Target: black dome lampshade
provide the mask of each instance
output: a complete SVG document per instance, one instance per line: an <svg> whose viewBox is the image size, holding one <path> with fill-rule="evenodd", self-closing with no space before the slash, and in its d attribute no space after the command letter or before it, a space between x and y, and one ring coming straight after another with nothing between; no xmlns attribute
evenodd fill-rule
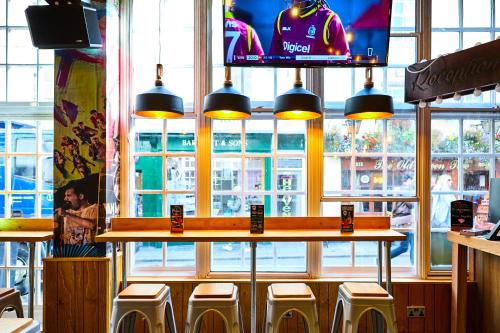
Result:
<svg viewBox="0 0 500 333"><path fill-rule="evenodd" d="M302 82L300 76L300 68L296 68L296 77L294 87L290 90L281 95L276 97L274 104L274 110L273 112L276 118L287 120L309 120L318 118L322 116L321 99L309 90L303 88Z"/></svg>
<svg viewBox="0 0 500 333"><path fill-rule="evenodd" d="M391 96L384 94L380 91L373 88L374 86L372 78L372 68L368 67L366 70L366 80L364 86L364 88L352 97L346 100L344 116L349 119L354 120L380 119L389 118L394 115L393 99Z"/></svg>
<svg viewBox="0 0 500 333"><path fill-rule="evenodd" d="M183 102L182 98L174 94L163 86L162 78L163 72L163 66L159 63L157 66L157 78L155 82L155 87L141 94L137 95L134 113L139 116L149 118L170 119L181 118L184 114Z"/></svg>
<svg viewBox="0 0 500 333"><path fill-rule="evenodd" d="M231 78L231 71L230 67L225 67L225 80L223 88L217 90L206 96L204 100L203 114L207 117L215 119L228 120L232 120L245 119L251 117L251 105L249 97L242 94L237 90L233 88Z"/></svg>

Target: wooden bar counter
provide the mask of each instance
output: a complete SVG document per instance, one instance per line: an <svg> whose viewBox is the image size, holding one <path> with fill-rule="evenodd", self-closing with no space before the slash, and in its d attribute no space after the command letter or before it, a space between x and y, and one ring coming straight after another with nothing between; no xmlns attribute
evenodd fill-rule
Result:
<svg viewBox="0 0 500 333"><path fill-rule="evenodd" d="M475 320L473 327L483 333L500 331L500 319L496 318L495 313L497 313L500 302L500 241L490 241L480 237L469 237L460 235L460 233L455 231L448 231L448 239L452 244L452 271L451 316L451 333L465 333L468 326L466 320L468 311L476 311L479 316L473 316ZM467 248L476 250L476 279L478 283L478 300L476 309L467 309ZM488 267L484 267L487 261Z"/></svg>

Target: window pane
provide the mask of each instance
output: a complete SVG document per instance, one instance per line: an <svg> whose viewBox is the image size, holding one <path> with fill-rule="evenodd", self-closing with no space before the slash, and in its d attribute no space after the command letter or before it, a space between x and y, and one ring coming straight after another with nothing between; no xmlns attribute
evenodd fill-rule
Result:
<svg viewBox="0 0 500 333"><path fill-rule="evenodd" d="M41 121L40 120L39 125L41 127L42 133L41 147L41 151L45 153L53 153L54 145L54 130L53 121Z"/></svg>
<svg viewBox="0 0 500 333"><path fill-rule="evenodd" d="M418 208L417 203L409 202L387 202L387 210L390 211L391 219L391 228L392 228L402 233L406 236L406 240L395 242L391 243L391 259L393 266L406 267L412 267L415 263L415 229L417 224Z"/></svg>
<svg viewBox="0 0 500 333"><path fill-rule="evenodd" d="M242 68L243 76L240 82L245 84L244 85L242 93L250 98L250 100L254 102L253 106L256 107L262 104L257 102L273 101L275 96L275 90L274 86L275 80L274 75L275 69L271 68ZM278 94L284 93L287 89L278 92ZM290 90L293 83L293 81L290 81Z"/></svg>
<svg viewBox="0 0 500 333"><path fill-rule="evenodd" d="M36 123L32 121L20 122L11 122L12 133L11 138L11 152L30 152L34 153L36 150Z"/></svg>
<svg viewBox="0 0 500 333"><path fill-rule="evenodd" d="M0 157L0 191L4 190L5 188L5 159L4 157Z"/></svg>
<svg viewBox="0 0 500 333"><path fill-rule="evenodd" d="M54 213L53 202L53 194L42 194L41 197L41 217L53 217Z"/></svg>
<svg viewBox="0 0 500 333"><path fill-rule="evenodd" d="M134 119L135 139L135 152L162 152L162 142L163 122L158 120Z"/></svg>
<svg viewBox="0 0 500 333"><path fill-rule="evenodd" d="M42 190L52 190L53 188L53 169L54 161L53 157L46 157L41 159L40 164L41 162L41 170L38 171L41 173L41 186L40 186Z"/></svg>
<svg viewBox="0 0 500 333"><path fill-rule="evenodd" d="M465 153L490 153L491 133L491 122L488 120L464 120L463 124L464 130L463 140L464 146L463 148Z"/></svg>
<svg viewBox="0 0 500 333"><path fill-rule="evenodd" d="M306 148L306 144L305 140L306 134L306 121L288 120L280 120L277 122L278 138L278 152L285 153L304 153Z"/></svg>
<svg viewBox="0 0 500 333"><path fill-rule="evenodd" d="M362 121L356 121L356 151L365 153L376 152L381 152L383 147L383 120L366 120Z"/></svg>
<svg viewBox="0 0 500 333"><path fill-rule="evenodd" d="M431 162L432 166L431 184L431 188L433 192L440 192L457 191L459 187L458 163L459 163L457 158L440 158L434 157Z"/></svg>
<svg viewBox="0 0 500 333"><path fill-rule="evenodd" d="M306 175L306 167L305 160L300 158L278 158L277 173L277 189L280 191L305 191Z"/></svg>
<svg viewBox="0 0 500 333"><path fill-rule="evenodd" d="M414 154L416 147L416 121L412 119L396 119L392 120L387 120L387 128L388 132L387 136L388 144L388 153L410 153Z"/></svg>
<svg viewBox="0 0 500 333"><path fill-rule="evenodd" d="M475 44L479 42L481 43L485 43L491 41L491 36L489 32L464 32L463 35L463 47L464 49L469 48L475 46Z"/></svg>
<svg viewBox="0 0 500 333"><path fill-rule="evenodd" d="M6 62L6 45L7 47L6 40L6 29L4 28L0 28L0 64L5 64ZM0 4L1 6L1 2Z"/></svg>
<svg viewBox="0 0 500 333"><path fill-rule="evenodd" d="M142 183L142 188L137 189L150 190L161 190L163 182L163 177L162 173L159 173L158 170L162 170L162 157L158 156L140 156L135 158L136 162L135 167L136 172L142 173L141 185Z"/></svg>
<svg viewBox="0 0 500 333"><path fill-rule="evenodd" d="M387 161L387 189L390 191L394 191L409 196L414 196L415 192L416 166L416 159L411 157L389 157Z"/></svg>
<svg viewBox="0 0 500 333"><path fill-rule="evenodd" d="M465 158L463 163L464 175L464 191L488 191L488 183L490 176L490 160L486 158Z"/></svg>
<svg viewBox="0 0 500 333"><path fill-rule="evenodd" d="M324 153L337 152L350 152L352 149L352 130L353 122L349 120L341 119L325 119L324 124Z"/></svg>
<svg viewBox="0 0 500 333"><path fill-rule="evenodd" d="M0 101L4 102L6 99L6 66L4 66L0 65Z"/></svg>
<svg viewBox="0 0 500 333"><path fill-rule="evenodd" d="M235 195L212 195L212 216L223 216L228 217L235 216L239 216L243 214L242 209L242 200L241 196Z"/></svg>
<svg viewBox="0 0 500 333"><path fill-rule="evenodd" d="M37 0L8 0L8 10L9 8L8 17L8 24L11 26L27 26L26 15L25 17L24 11L28 6L37 4Z"/></svg>
<svg viewBox="0 0 500 333"><path fill-rule="evenodd" d="M8 48L7 60L9 64L37 64L37 50L33 47L29 31L28 29L7 29L9 43Z"/></svg>
<svg viewBox="0 0 500 333"><path fill-rule="evenodd" d="M5 152L5 132L5 127L6 123L2 121L0 121L0 152Z"/></svg>
<svg viewBox="0 0 500 333"><path fill-rule="evenodd" d="M11 202L11 216L14 217L32 218L35 217L35 195L31 194L15 194L10 196Z"/></svg>
<svg viewBox="0 0 500 333"><path fill-rule="evenodd" d="M170 205L183 205L183 210L184 216L195 216L196 214L195 193L191 194L167 194L167 204L166 211L168 216L170 216Z"/></svg>
<svg viewBox="0 0 500 333"><path fill-rule="evenodd" d="M170 242L166 244L167 250L167 266L172 267L178 267L195 266L195 244L192 242Z"/></svg>
<svg viewBox="0 0 500 333"><path fill-rule="evenodd" d="M35 157L27 156L19 156L15 157L11 157L11 171L12 175L11 180L11 184L12 190L35 190L35 167L36 161Z"/></svg>
<svg viewBox="0 0 500 333"><path fill-rule="evenodd" d="M357 266L368 267L372 267L377 265L377 255L378 251L377 242L354 242L355 250L355 263Z"/></svg>
<svg viewBox="0 0 500 333"><path fill-rule="evenodd" d="M460 48L459 39L459 32L439 32L433 31L431 36L432 40L431 45L431 57L436 59L439 55L443 55L453 53ZM439 15L442 16L449 16L447 15ZM441 0L437 1L440 2ZM436 0L433 1L436 2Z"/></svg>
<svg viewBox="0 0 500 333"><path fill-rule="evenodd" d="M167 158L167 184L166 186L167 190L194 190L196 185L195 178L195 159L191 157L177 157L173 158Z"/></svg>
<svg viewBox="0 0 500 333"><path fill-rule="evenodd" d="M0 13L0 26L5 26L6 24L6 19L7 21L6 15L7 11L3 10ZM4 9L5 7L6 9L6 0L0 0L0 8Z"/></svg>
<svg viewBox="0 0 500 333"><path fill-rule="evenodd" d="M150 242L137 242L132 244L132 249L133 267L137 268L142 267L157 267L162 266L163 256L162 243Z"/></svg>
<svg viewBox="0 0 500 333"><path fill-rule="evenodd" d="M240 158L214 158L212 161L212 189L215 191L231 191L240 192L242 183L241 177L241 171L242 163Z"/></svg>
<svg viewBox="0 0 500 333"><path fill-rule="evenodd" d="M406 65L415 63L416 59L416 39L412 37L411 38L405 37L390 37L389 56L389 65ZM405 50L405 52L400 52L400 50Z"/></svg>
<svg viewBox="0 0 500 333"><path fill-rule="evenodd" d="M366 192L382 190L384 181L383 177L383 173L384 163L382 158L378 157L356 157L355 163L356 179L355 187L356 191Z"/></svg>
<svg viewBox="0 0 500 333"><path fill-rule="evenodd" d="M496 0L495 5L495 11L496 27L499 28L500 26L500 0Z"/></svg>
<svg viewBox="0 0 500 333"><path fill-rule="evenodd" d="M404 103L404 80L406 68L387 68L387 89L386 93L393 97L394 102L399 103Z"/></svg>
<svg viewBox="0 0 500 333"><path fill-rule="evenodd" d="M284 194L282 195L278 195L277 210L277 216L306 216L306 199L304 195L296 195Z"/></svg>
<svg viewBox="0 0 500 333"><path fill-rule="evenodd" d="M55 53L54 55L54 50L40 49L38 50L39 54L39 64L49 64L53 65L54 61Z"/></svg>
<svg viewBox="0 0 500 333"><path fill-rule="evenodd" d="M37 91L37 83L36 66L8 66L8 93L7 98L9 102L29 102L36 101Z"/></svg>
<svg viewBox="0 0 500 333"><path fill-rule="evenodd" d="M339 102L344 103L346 99L352 96L352 70L344 68L341 69L337 68L324 68L324 97L325 101L330 102ZM337 83L342 82L342 85Z"/></svg>
<svg viewBox="0 0 500 333"><path fill-rule="evenodd" d="M54 97L54 70L53 66L39 66L38 87L38 102L49 102L53 101Z"/></svg>
<svg viewBox="0 0 500 333"><path fill-rule="evenodd" d="M136 201L136 210L135 215L138 217L159 217L163 216L162 205L163 207L162 198L162 194L137 194L135 199Z"/></svg>
<svg viewBox="0 0 500 333"><path fill-rule="evenodd" d="M273 161L271 157L264 157L262 158L247 158L245 161L245 191L256 192L268 191L272 190Z"/></svg>
<svg viewBox="0 0 500 333"><path fill-rule="evenodd" d="M491 0L463 0L463 23L464 27L490 27L491 23Z"/></svg>
<svg viewBox="0 0 500 333"><path fill-rule="evenodd" d="M499 178L500 178L500 158L497 158L496 161L496 166L495 168L496 172L496 176L494 177Z"/></svg>
<svg viewBox="0 0 500 333"><path fill-rule="evenodd" d="M339 195L339 191L347 190L351 190L351 157L325 157L324 160L324 191L325 195Z"/></svg>
<svg viewBox="0 0 500 333"><path fill-rule="evenodd" d="M237 120L224 120L220 121L213 121L213 135L212 148L214 153L241 153L241 138L242 126L241 121Z"/></svg>
<svg viewBox="0 0 500 333"><path fill-rule="evenodd" d="M273 149L274 120L249 120L245 122L245 149L247 153L271 153Z"/></svg>
<svg viewBox="0 0 500 333"><path fill-rule="evenodd" d="M500 121L495 121L495 149L496 153L500 153Z"/></svg>
<svg viewBox="0 0 500 333"><path fill-rule="evenodd" d="M0 195L0 217L5 217L5 197L4 195Z"/></svg>
<svg viewBox="0 0 500 333"><path fill-rule="evenodd" d="M394 0L392 5L391 30L396 31L400 30L411 31L415 30L415 0Z"/></svg>
<svg viewBox="0 0 500 333"><path fill-rule="evenodd" d="M431 122L431 147L432 153L458 153L458 141L459 121L457 120L433 119Z"/></svg>
<svg viewBox="0 0 500 333"><path fill-rule="evenodd" d="M432 0L432 13L438 13L441 15L432 15L432 26L441 28L452 27L458 27L459 23L458 21L459 17L458 7L458 0Z"/></svg>
<svg viewBox="0 0 500 333"><path fill-rule="evenodd" d="M352 267L352 255L353 251L351 242L323 242L323 267Z"/></svg>
<svg viewBox="0 0 500 333"><path fill-rule="evenodd" d="M196 145L195 134L195 119L172 119L167 121L167 152L181 152L194 153Z"/></svg>

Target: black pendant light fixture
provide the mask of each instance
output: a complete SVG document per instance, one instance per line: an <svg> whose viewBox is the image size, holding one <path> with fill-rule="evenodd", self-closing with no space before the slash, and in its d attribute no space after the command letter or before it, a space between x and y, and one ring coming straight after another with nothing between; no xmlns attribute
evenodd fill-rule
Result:
<svg viewBox="0 0 500 333"><path fill-rule="evenodd" d="M184 116L183 102L182 98L176 95L164 87L162 81L163 71L163 67L161 63L161 15L161 4L162 0L159 0L158 20L159 32L159 47L158 62L156 70L156 76L155 87L141 94L137 95L134 113L139 116L149 118L169 119L176 118L180 118Z"/></svg>
<svg viewBox="0 0 500 333"><path fill-rule="evenodd" d="M364 84L364 88L352 97L346 100L344 115L347 118L353 120L380 119L388 118L394 115L393 99L391 96L384 94L380 91L373 88L374 86L372 78L372 68L367 66L365 73L366 80Z"/></svg>
<svg viewBox="0 0 500 333"><path fill-rule="evenodd" d="M321 101L320 97L310 91L303 88L300 73L300 68L295 68L295 80L294 87L290 90L279 96L275 100L273 112L276 118L288 120L309 120L321 117L322 116Z"/></svg>
<svg viewBox="0 0 500 333"><path fill-rule="evenodd" d="M237 90L233 88L231 77L231 68L227 66L225 68L225 77L224 86L220 89L213 92L205 97L204 101L203 114L207 117L215 119L228 120L232 120L245 119L251 117L251 105L249 97L242 94Z"/></svg>

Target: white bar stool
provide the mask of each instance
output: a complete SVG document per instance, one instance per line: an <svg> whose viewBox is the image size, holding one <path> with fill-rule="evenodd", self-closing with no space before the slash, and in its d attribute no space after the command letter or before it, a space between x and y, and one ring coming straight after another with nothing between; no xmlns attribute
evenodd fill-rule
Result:
<svg viewBox="0 0 500 333"><path fill-rule="evenodd" d="M169 287L163 284L132 284L122 291L114 298L110 333L117 333L122 319L130 313L137 312L143 315L147 320L149 328L149 332L154 333L165 333L165 316L166 316L169 329L171 333L176 333L173 309Z"/></svg>
<svg viewBox="0 0 500 333"><path fill-rule="evenodd" d="M0 332L5 333L40 333L40 326L39 322L34 320L30 318L0 318Z"/></svg>
<svg viewBox="0 0 500 333"><path fill-rule="evenodd" d="M20 293L13 288L0 288L0 318L4 311L5 311L9 308L13 308L16 312L17 318L22 318L24 317L21 299Z"/></svg>
<svg viewBox="0 0 500 333"><path fill-rule="evenodd" d="M331 333L337 333L339 329L341 317L343 317L343 333L356 333L358 329L359 320L366 311L371 310L378 311L384 318L387 324L388 331L392 333L397 333L397 326L394 305L393 297L384 289L376 283L351 283L347 282L339 286L339 290L336 305L334 319Z"/></svg>
<svg viewBox="0 0 500 333"><path fill-rule="evenodd" d="M243 332L240 307L239 305L238 290L237 286L231 283L200 283L194 290L189 299L188 308L188 312L186 320L185 333L196 333L200 331L202 320L202 316L209 311L214 311L221 315L225 323L226 333L238 333Z"/></svg>
<svg viewBox="0 0 500 333"><path fill-rule="evenodd" d="M305 322L306 332L319 333L319 323L318 314L316 306L316 299L309 286L302 283L281 283L277 284L271 284L268 288L265 331L267 333L277 333L279 329L279 323L282 317L288 312L294 310L298 312L302 315Z"/></svg>

